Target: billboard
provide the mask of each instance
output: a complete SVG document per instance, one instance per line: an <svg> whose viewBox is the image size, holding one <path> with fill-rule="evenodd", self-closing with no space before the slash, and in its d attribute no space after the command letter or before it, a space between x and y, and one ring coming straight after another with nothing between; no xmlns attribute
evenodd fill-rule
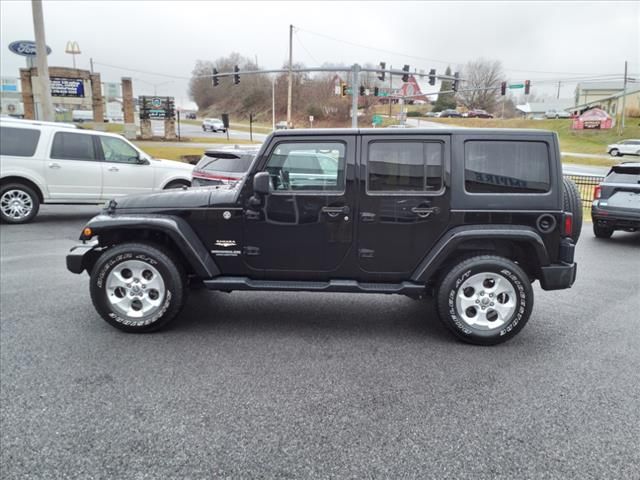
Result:
<svg viewBox="0 0 640 480"><path fill-rule="evenodd" d="M174 97L142 96L140 96L138 101L139 105L140 119L156 119L175 118L175 108Z"/></svg>
<svg viewBox="0 0 640 480"><path fill-rule="evenodd" d="M67 97L84 98L85 96L83 80L78 78L54 77L50 77L51 95L58 97Z"/></svg>
<svg viewBox="0 0 640 480"><path fill-rule="evenodd" d="M572 129L609 129L613 127L613 118L606 112L599 108L594 108L584 112L579 116L574 118L572 124Z"/></svg>

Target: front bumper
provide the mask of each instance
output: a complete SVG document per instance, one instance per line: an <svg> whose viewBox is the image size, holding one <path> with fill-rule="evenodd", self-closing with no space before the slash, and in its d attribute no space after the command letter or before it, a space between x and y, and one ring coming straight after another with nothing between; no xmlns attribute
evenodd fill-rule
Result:
<svg viewBox="0 0 640 480"><path fill-rule="evenodd" d="M89 272L100 252L97 242L90 243L82 244L72 247L66 257L66 265L68 270L73 273L79 274L86 270Z"/></svg>

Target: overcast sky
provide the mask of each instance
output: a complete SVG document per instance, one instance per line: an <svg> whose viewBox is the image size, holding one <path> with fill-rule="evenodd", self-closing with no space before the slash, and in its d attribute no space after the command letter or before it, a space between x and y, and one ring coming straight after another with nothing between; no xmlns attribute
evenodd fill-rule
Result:
<svg viewBox="0 0 640 480"><path fill-rule="evenodd" d="M159 95L175 95L178 104L187 103L186 84L197 59L210 60L236 52L257 60L261 68L279 68L288 57L288 25L295 25L294 60L312 66L324 63L377 63L383 60L397 68L409 63L412 70L436 68L439 73L450 63L453 68L480 57L501 60L507 76L513 83L531 79L534 93L555 93L554 81L564 78L593 75L623 74L624 60L629 60L629 72L640 77L640 1L626 2L278 2L98 1L52 1L44 1L46 40L53 51L49 58L49 66L72 66L72 58L63 51L68 40L77 40L83 53L77 57L79 68L89 68L89 57L93 58L104 81L116 81L122 76L134 76L134 94L152 94L155 84ZM30 1L0 0L1 76L16 76L25 59L9 52L7 45L13 41L34 39ZM575 82L566 81L560 96L572 98ZM172 78L144 72L154 72L183 78Z"/></svg>

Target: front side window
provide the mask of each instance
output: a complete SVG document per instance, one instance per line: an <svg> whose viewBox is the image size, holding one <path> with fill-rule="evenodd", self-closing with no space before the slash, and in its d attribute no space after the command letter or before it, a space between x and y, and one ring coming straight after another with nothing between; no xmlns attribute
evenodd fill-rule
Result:
<svg viewBox="0 0 640 480"><path fill-rule="evenodd" d="M30 157L34 155L37 147L40 134L40 130L8 127L0 127L0 154L10 156Z"/></svg>
<svg viewBox="0 0 640 480"><path fill-rule="evenodd" d="M93 161L96 159L92 135L63 132L59 132L55 134L51 152L51 158L58 159Z"/></svg>
<svg viewBox="0 0 640 480"><path fill-rule="evenodd" d="M467 192L474 193L544 193L550 190L550 164L548 146L545 142L525 141L493 141L475 140L465 142L465 188Z"/></svg>
<svg viewBox="0 0 640 480"><path fill-rule="evenodd" d="M136 164L139 163L139 154L135 149L123 140L113 137L99 136L104 156L104 160L108 162Z"/></svg>
<svg viewBox="0 0 640 480"><path fill-rule="evenodd" d="M410 141L374 141L369 146L367 191L373 193L381 193L385 192L394 193L410 192L422 193L439 191L442 187L443 144L438 142Z"/></svg>
<svg viewBox="0 0 640 480"><path fill-rule="evenodd" d="M338 142L285 142L277 145L271 154L265 169L270 173L273 186L275 191L331 191L335 192L344 190L345 184L345 144Z"/></svg>

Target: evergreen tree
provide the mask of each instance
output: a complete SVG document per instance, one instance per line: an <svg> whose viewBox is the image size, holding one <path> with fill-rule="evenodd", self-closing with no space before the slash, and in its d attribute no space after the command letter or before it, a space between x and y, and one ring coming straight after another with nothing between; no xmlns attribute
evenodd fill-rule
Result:
<svg viewBox="0 0 640 480"><path fill-rule="evenodd" d="M432 110L432 111L437 112L447 109L456 109L456 101L454 93L439 93L436 101ZM448 80L443 80L441 83L440 92L450 91L452 88L452 82ZM445 75L451 76L451 69L449 65L445 70Z"/></svg>

